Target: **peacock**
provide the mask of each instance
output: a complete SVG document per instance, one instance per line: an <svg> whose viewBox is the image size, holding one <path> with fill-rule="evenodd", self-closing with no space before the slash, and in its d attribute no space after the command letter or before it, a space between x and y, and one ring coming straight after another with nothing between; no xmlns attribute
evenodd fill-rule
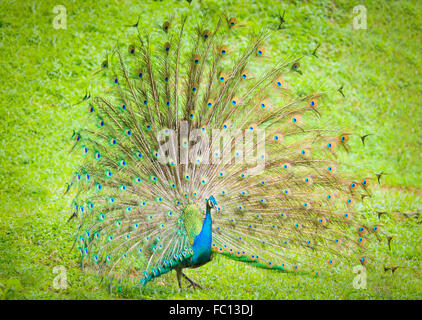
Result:
<svg viewBox="0 0 422 320"><path fill-rule="evenodd" d="M280 59L271 55L266 45L272 32L264 30L245 39L243 32L245 26L235 18L222 17L212 25L205 19L192 27L184 16L178 20L172 17L151 32L143 32L137 23L132 26L136 34L136 42L129 42L124 50L117 48L110 52L95 75L107 81L103 92L97 95L86 94L83 101L86 118L82 128L74 132L71 150L81 161L68 185L73 191L70 219L79 223L75 237L75 245L80 252L80 264L85 269L111 279L128 280L142 286L166 273L175 270L180 289L185 278L193 288L203 288L182 271L186 268L197 268L211 261L218 254L249 265L282 273L310 273L316 276L334 266L353 266L367 263L366 244L371 235L380 232L380 226L363 225L356 204L365 195L370 197L370 178L356 172L350 173L340 154L350 152L349 139L355 135L349 130L339 130L323 124L324 98L328 93L295 94L293 85L302 75L300 61L306 57L317 58L315 52L303 56Z"/></svg>

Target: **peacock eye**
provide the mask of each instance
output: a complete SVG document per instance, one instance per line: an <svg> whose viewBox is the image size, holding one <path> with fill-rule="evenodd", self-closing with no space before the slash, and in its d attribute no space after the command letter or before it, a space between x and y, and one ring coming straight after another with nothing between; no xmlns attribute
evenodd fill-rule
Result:
<svg viewBox="0 0 422 320"><path fill-rule="evenodd" d="M235 26L237 23L237 19L233 17L229 19L228 22L230 28Z"/></svg>
<svg viewBox="0 0 422 320"><path fill-rule="evenodd" d="M223 46L219 49L219 53L221 56L225 56L227 54L228 50L229 49L225 46Z"/></svg>
<svg viewBox="0 0 422 320"><path fill-rule="evenodd" d="M311 99L309 103L310 106L312 107L316 107L318 104L318 100L316 99Z"/></svg>
<svg viewBox="0 0 422 320"><path fill-rule="evenodd" d="M208 204L212 209L214 205L212 201L210 200L208 200Z"/></svg>
<svg viewBox="0 0 422 320"><path fill-rule="evenodd" d="M168 31L170 26L170 22L169 21L165 21L163 24L163 29L166 33Z"/></svg>

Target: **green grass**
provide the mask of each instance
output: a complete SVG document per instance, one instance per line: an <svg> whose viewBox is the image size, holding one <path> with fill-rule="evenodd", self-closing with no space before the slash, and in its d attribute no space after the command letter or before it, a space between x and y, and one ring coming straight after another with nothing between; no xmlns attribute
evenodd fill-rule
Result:
<svg viewBox="0 0 422 320"><path fill-rule="evenodd" d="M238 1L193 1L191 5L183 1L96 1L95 5L82 1L62 1L67 9L67 30L53 29L55 1L4 1L0 2L0 57L1 61L0 120L0 297L7 299L177 299L422 299L422 241L421 218L409 218L397 212L422 212L422 154L421 61L422 28L420 21L422 6L421 1L356 1L290 2L259 1L239 5ZM302 64L304 75L298 79L297 91L321 90L328 93L324 108L334 126L345 127L357 134L373 133L363 148L357 136L352 139L353 153L346 157L367 173L385 171L382 189L375 185L373 198L365 200L363 208L368 220L377 221L377 211L388 211L381 219L385 235L394 235L390 252L385 237L379 244L379 255L387 261L368 267L368 286L366 290L355 290L352 285L354 274L349 270L335 270L318 278L306 275L282 274L255 268L219 257L202 268L187 271L188 275L205 285L208 290L178 292L174 274L170 273L147 285L141 293L137 288L116 288L109 294L106 285L93 275L86 275L79 269L77 253L70 250L75 226L66 223L70 199L61 196L75 163L68 153L72 131L83 121L80 107L71 107L84 96L87 87L94 92L95 84L89 75L100 65L107 50L118 42L127 45L126 38L133 33L122 25L134 23L141 15L141 25L157 28L169 14L190 13L193 21L200 6L208 8L211 14L225 13L247 23L248 30L256 31L260 25L277 26L277 10L286 10L286 28L269 40L268 49L274 58L284 54L300 55L311 50L320 42L319 58L306 58ZM352 30L353 7L358 4L366 5L368 21L366 30ZM66 266L69 287L64 290L53 289L53 268L58 265ZM383 265L400 265L396 273L384 272ZM343 83L346 100L335 91Z"/></svg>

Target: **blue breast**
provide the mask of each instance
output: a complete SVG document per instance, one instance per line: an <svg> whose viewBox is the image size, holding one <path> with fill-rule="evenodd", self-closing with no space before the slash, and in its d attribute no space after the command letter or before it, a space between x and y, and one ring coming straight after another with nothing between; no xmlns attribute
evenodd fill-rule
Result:
<svg viewBox="0 0 422 320"><path fill-rule="evenodd" d="M200 265L205 263L209 261L211 253L212 235L212 225L211 214L207 213L203 223L201 231L195 238L192 247L194 254L191 261L191 265Z"/></svg>

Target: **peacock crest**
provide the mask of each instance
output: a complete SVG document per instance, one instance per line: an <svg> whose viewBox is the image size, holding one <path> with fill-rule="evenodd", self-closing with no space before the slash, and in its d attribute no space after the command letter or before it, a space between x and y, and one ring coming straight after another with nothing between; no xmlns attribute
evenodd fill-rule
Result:
<svg viewBox="0 0 422 320"><path fill-rule="evenodd" d="M368 190L370 179L363 177L350 177L343 169L339 154L350 151L348 144L351 133L322 125L324 94L316 92L300 95L294 94L293 85L301 74L302 57L279 59L265 48L270 32L263 32L246 41L237 18L226 18L213 25L201 22L196 28L189 26L185 17L178 22L173 18L165 22L154 32L144 36L138 28L137 41L127 44L126 50L113 50L95 74L107 77L109 82L104 93L87 100L88 125L74 134L73 153L81 154L82 160L71 182L76 192L71 206L80 223L76 240L81 256L82 265L109 277L130 279L143 284L175 268L180 283L183 268L198 266L210 261L214 253L259 267L285 272L311 272L316 274L335 265L354 265L368 261L365 249L370 234L380 232L380 226L361 226L355 204Z"/></svg>

